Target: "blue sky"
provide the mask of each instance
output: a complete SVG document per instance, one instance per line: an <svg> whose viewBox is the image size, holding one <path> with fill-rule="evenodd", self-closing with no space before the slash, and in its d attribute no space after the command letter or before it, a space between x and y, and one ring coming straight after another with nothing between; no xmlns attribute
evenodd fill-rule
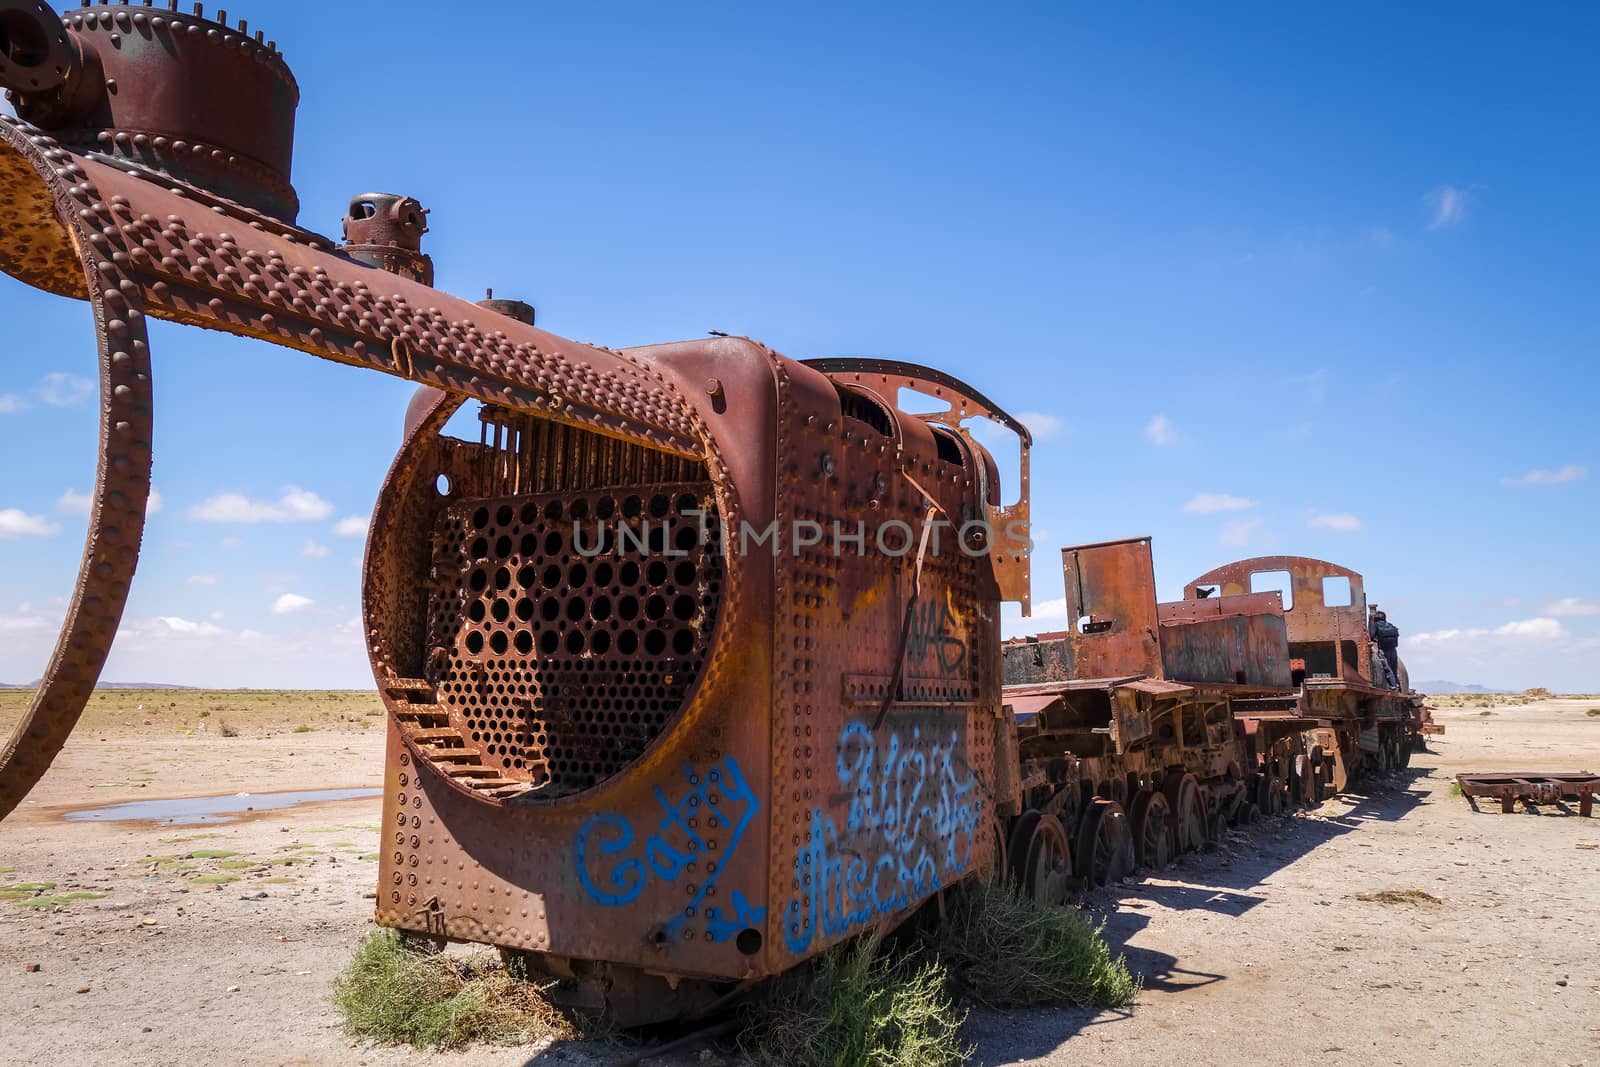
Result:
<svg viewBox="0 0 1600 1067"><path fill-rule="evenodd" d="M1596 429L1600 151L1600 13L1576 5L1523 12L1469 5L1000 6L996 7L478 5L468 19L405 0L227 5L278 40L302 86L295 168L303 224L333 234L351 194L374 189L412 194L433 210L428 244L442 289L527 298L554 332L616 346L702 336L707 329L754 335L794 358L854 353L912 359L961 375L1035 428L1036 629L1061 627L1059 546L1119 536L1153 534L1162 596L1223 560L1276 551L1329 558L1357 568L1399 625L1413 677L1600 692L1600 573L1594 559L1600 431ZM108 678L236 686L370 685L356 620L362 523L397 443L408 385L223 336L168 326L154 331L158 510ZM0 681L37 677L77 563L96 448L88 310L0 278L8 351L0 369Z"/></svg>

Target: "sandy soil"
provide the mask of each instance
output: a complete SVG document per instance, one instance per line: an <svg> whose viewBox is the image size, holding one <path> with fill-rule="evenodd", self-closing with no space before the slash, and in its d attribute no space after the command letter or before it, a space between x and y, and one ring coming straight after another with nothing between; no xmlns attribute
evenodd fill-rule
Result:
<svg viewBox="0 0 1600 1067"><path fill-rule="evenodd" d="M975 1014L967 1027L982 1063L1070 1064L1091 1061L1116 1065L1182 1060L1186 1065L1313 1062L1320 1064L1600 1063L1600 848L1600 819L1558 813L1499 815L1497 803L1478 813L1450 789L1457 773L1478 770L1600 770L1600 718L1586 715L1600 700L1544 701L1516 707L1443 709L1435 715L1448 729L1404 774L1328 802L1321 810L1233 834L1221 853L1186 857L1173 869L1088 902L1107 917L1107 933L1146 978L1146 990L1128 1013L1034 1012ZM1399 904L1360 900L1363 894L1421 889L1441 903Z"/></svg>
<svg viewBox="0 0 1600 1067"><path fill-rule="evenodd" d="M1594 699L1441 711L1449 732L1404 775L1302 815L1233 835L1219 854L1188 857L1159 875L1089 899L1147 984L1132 1011L973 1013L966 1030L981 1063L1165 1062L1179 1055L1188 1063L1454 1064L1472 1061L1600 1065L1600 849L1600 820L1557 814L1477 814L1448 788L1458 770L1600 768L1600 718L1585 715ZM355 1045L341 1034L327 1003L328 986L370 924L378 809L376 799L311 805L219 826L65 822L67 807L207 793L379 785L382 749L370 695L121 693L97 702L48 777L0 831L0 884L54 882L45 895L104 894L41 907L0 899L0 1013L8 1062L71 1065L103 1058L134 1065L191 1062L369 1065L597 1064L615 1061L618 1050L571 1044L548 1050L481 1048L447 1056ZM1423 889L1440 903L1397 904L1358 900L1363 893ZM19 706L0 698L0 729ZM224 740L211 723L226 720L239 734Z"/></svg>

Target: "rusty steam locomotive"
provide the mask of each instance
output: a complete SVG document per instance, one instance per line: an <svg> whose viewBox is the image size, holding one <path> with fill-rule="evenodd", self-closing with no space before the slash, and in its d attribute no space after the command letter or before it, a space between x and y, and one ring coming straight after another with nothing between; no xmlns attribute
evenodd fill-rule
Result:
<svg viewBox="0 0 1600 1067"><path fill-rule="evenodd" d="M940 890L981 871L1008 871L1049 901L1218 837L1223 825L1313 800L1365 763L1402 761L1420 706L1415 695L1376 681L1358 574L1310 560L1247 561L1199 578L1181 604L1155 603L1148 540L1068 549L1065 565L1072 630L1002 644L999 603L1029 601L1027 430L975 390L935 370L879 360L792 360L748 339L721 337L618 351L572 342L536 327L532 308L513 300L464 301L433 288L423 207L410 197L362 193L351 200L339 242L302 227L289 172L298 86L274 43L201 11L105 2L58 16L41 3L0 0L0 75L18 116L0 118L0 269L37 288L89 302L99 340L102 446L87 545L63 631L31 707L0 757L0 816L14 807L50 765L87 702L116 631L138 556L151 470L150 316L244 336L418 382L401 446L372 517L363 575L365 632L376 682L389 712L377 920L421 936L498 944L629 1021L700 1011L740 983L780 972L843 939L899 920ZM1021 448L1020 498L1004 506L996 462L970 431L980 417L1014 432ZM1252 572L1284 565L1294 574L1294 604L1244 589ZM448 436L444 425L465 405L477 405L477 440ZM1343 576L1354 592L1345 608L1325 604L1318 580ZM913 413L899 399L906 389L935 401Z"/></svg>

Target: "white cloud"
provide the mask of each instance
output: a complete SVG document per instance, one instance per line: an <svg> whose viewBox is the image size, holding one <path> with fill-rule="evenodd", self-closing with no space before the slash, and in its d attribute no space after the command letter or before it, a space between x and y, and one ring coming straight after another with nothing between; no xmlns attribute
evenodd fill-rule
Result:
<svg viewBox="0 0 1600 1067"><path fill-rule="evenodd" d="M1260 525L1260 520L1255 518L1231 520L1224 524L1219 534L1219 543L1228 546L1241 546L1246 545L1250 542L1253 532Z"/></svg>
<svg viewBox="0 0 1600 1067"><path fill-rule="evenodd" d="M1451 227L1465 220L1469 204L1469 195L1467 191L1450 185L1443 185L1430 191L1424 198L1430 209L1431 216L1428 228L1432 230Z"/></svg>
<svg viewBox="0 0 1600 1067"><path fill-rule="evenodd" d="M188 584L200 586L215 586L219 580L215 574L197 574L190 576L187 580Z"/></svg>
<svg viewBox="0 0 1600 1067"><path fill-rule="evenodd" d="M62 372L55 372L45 376L35 391L39 398L47 405L61 407L77 406L88 400L95 392L95 385L93 381Z"/></svg>
<svg viewBox="0 0 1600 1067"><path fill-rule="evenodd" d="M1002 630L1006 638L1029 635L1063 629L1068 619L1066 601L1064 597L1043 600L1035 599L1032 605L1032 613L1028 618L1021 617L1019 605L1011 603L1004 604L1002 612Z"/></svg>
<svg viewBox="0 0 1600 1067"><path fill-rule="evenodd" d="M1361 520L1356 516L1347 513L1327 514L1314 513L1307 519L1307 526L1315 528L1324 528L1342 532L1352 532L1360 530L1362 526Z"/></svg>
<svg viewBox="0 0 1600 1067"><path fill-rule="evenodd" d="M1326 399L1327 393L1328 371L1323 367L1306 374L1297 376L1292 380L1300 389L1304 398L1314 404L1320 404Z"/></svg>
<svg viewBox="0 0 1600 1067"><path fill-rule="evenodd" d="M273 615L287 615L302 611L312 606L315 602L310 598L292 593L284 593L275 600L270 609Z"/></svg>
<svg viewBox="0 0 1600 1067"><path fill-rule="evenodd" d="M1548 604L1544 609L1545 614L1549 616L1568 617L1583 617L1600 615L1600 601L1588 601L1573 597L1565 597Z"/></svg>
<svg viewBox="0 0 1600 1067"><path fill-rule="evenodd" d="M164 505L164 498L158 490L152 487L147 500L146 515L153 515L159 513L162 509Z"/></svg>
<svg viewBox="0 0 1600 1067"><path fill-rule="evenodd" d="M1501 484L1512 485L1555 485L1584 479L1588 473L1585 466L1570 464L1556 470L1532 469L1520 475L1503 478Z"/></svg>
<svg viewBox="0 0 1600 1067"><path fill-rule="evenodd" d="M1036 623L1040 622L1063 621L1068 617L1066 598L1062 597L1036 602L1032 605L1031 621Z"/></svg>
<svg viewBox="0 0 1600 1067"><path fill-rule="evenodd" d="M277 501L255 500L238 493L222 493L188 509L188 516L199 521L244 523L313 521L327 518L333 511L332 505L313 492L291 486L285 488Z"/></svg>
<svg viewBox="0 0 1600 1067"><path fill-rule="evenodd" d="M0 633L11 632L35 631L45 629L48 624L43 618L34 615L23 613L15 615L0 615Z"/></svg>
<svg viewBox="0 0 1600 1067"><path fill-rule="evenodd" d="M1016 417L1030 432L1035 442L1050 440L1067 432L1068 424L1064 419L1051 414L1034 411L1021 411Z"/></svg>
<svg viewBox="0 0 1600 1067"><path fill-rule="evenodd" d="M310 539L305 539L303 547L302 554L307 557L314 558L325 558L330 554L330 550L327 546Z"/></svg>
<svg viewBox="0 0 1600 1067"><path fill-rule="evenodd" d="M73 516L86 517L91 513L93 500L92 496L69 488L56 502L57 509L60 513Z"/></svg>
<svg viewBox="0 0 1600 1067"><path fill-rule="evenodd" d="M1247 499L1224 494L1200 493L1185 504L1182 510L1189 513L1210 514L1221 512L1246 510L1255 507L1255 502Z"/></svg>
<svg viewBox="0 0 1600 1067"><path fill-rule="evenodd" d="M369 518L362 516L346 516L335 523L332 529L334 535L342 537L362 537L366 535L369 523Z"/></svg>
<svg viewBox="0 0 1600 1067"><path fill-rule="evenodd" d="M1181 435L1174 424L1165 415L1157 414L1145 426L1145 435L1154 445L1163 446L1177 443L1182 440Z"/></svg>
<svg viewBox="0 0 1600 1067"><path fill-rule="evenodd" d="M124 618L102 677L160 681L211 688L370 688L374 683L361 632L336 616L321 624L308 614L281 635L226 627L215 614L208 621L168 615ZM53 626L0 637L0 678L12 680L34 677L57 637Z"/></svg>
<svg viewBox="0 0 1600 1067"><path fill-rule="evenodd" d="M1493 630L1496 636L1552 640L1564 638L1566 633L1561 623L1555 619L1542 617L1509 622Z"/></svg>
<svg viewBox="0 0 1600 1067"><path fill-rule="evenodd" d="M40 515L30 515L17 508L0 509L0 540L13 540L25 536L47 536L59 532L61 526Z"/></svg>
<svg viewBox="0 0 1600 1067"><path fill-rule="evenodd" d="M223 633L222 629L208 622L195 622L179 617L166 616L157 617L156 621L163 625L170 631L175 634L205 636L213 636Z"/></svg>
<svg viewBox="0 0 1600 1067"><path fill-rule="evenodd" d="M1568 633L1557 619L1545 617L1511 621L1494 628L1461 628L1419 633L1406 639L1409 644L1426 648L1430 646L1457 646L1472 642L1480 642L1492 638L1504 638L1547 642L1565 639Z"/></svg>
<svg viewBox="0 0 1600 1067"><path fill-rule="evenodd" d="M23 410L26 406L21 397L14 394L0 394L0 414L12 414Z"/></svg>

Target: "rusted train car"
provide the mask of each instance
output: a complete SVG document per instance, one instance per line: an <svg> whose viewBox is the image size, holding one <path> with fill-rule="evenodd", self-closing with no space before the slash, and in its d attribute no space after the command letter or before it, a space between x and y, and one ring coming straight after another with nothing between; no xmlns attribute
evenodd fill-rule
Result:
<svg viewBox="0 0 1600 1067"><path fill-rule="evenodd" d="M418 382L401 446L372 520L363 575L363 618L375 678L389 711L377 920L421 936L493 943L573 982L575 994L629 1022L696 1010L739 983L783 971L834 943L905 914L942 888L996 863L1000 819L1014 813L1017 764L999 694L999 601L1027 599L1027 431L972 389L934 370L871 360L794 361L748 339L722 337L619 351L573 342L533 326L533 308L508 299L471 302L433 288L423 207L408 197L367 193L351 199L339 241L301 226L289 169L298 86L274 43L199 13L115 3L54 14L41 4L5 0L0 74L18 113L0 119L0 269L39 289L88 301L99 343L102 447L85 554L62 636L31 705L0 759L0 816L40 778L77 720L105 661L137 562L151 472L150 317L222 331ZM1016 431L1022 462L1021 499L1003 507L996 463L966 428L980 416ZM479 405L476 441L446 434L445 423L464 405ZM907 388L944 410L911 414L898 401Z"/></svg>
<svg viewBox="0 0 1600 1067"><path fill-rule="evenodd" d="M1413 748L1420 747L1425 715L1422 695L1410 691L1408 671L1393 649L1384 650L1372 632L1376 606L1368 604L1363 576L1352 569L1309 557L1277 556L1242 560L1219 567L1191 581L1184 589L1185 603L1203 604L1219 597L1225 599L1270 587L1284 599L1283 611L1289 646L1293 697L1267 696L1237 700L1234 707L1265 761L1273 765L1297 800L1311 801L1319 788L1342 790L1352 773L1367 766L1383 772L1408 765ZM1305 736L1311 722L1315 722L1311 743L1295 753L1294 736Z"/></svg>
<svg viewBox="0 0 1600 1067"><path fill-rule="evenodd" d="M1009 869L1035 895L1051 895L1057 882L1096 885L1138 866L1160 866L1170 856L1218 839L1227 825L1318 803L1364 766L1384 770L1405 765L1421 716L1421 698L1408 690L1399 659L1385 672L1384 655L1369 633L1363 580L1350 569L1301 557L1270 557L1230 564L1191 581L1181 602L1157 603L1149 538L1068 547L1062 554L1069 630L1007 641L1003 649L1004 695L1017 723L1024 810L1011 825ZM1050 834L1068 857L1048 880L1029 841L1051 822Z"/></svg>
<svg viewBox="0 0 1600 1067"><path fill-rule="evenodd" d="M1236 697L1287 694L1291 683L1284 622L1276 593L1227 598L1200 605L1158 604L1149 538L1073 546L1062 551L1069 630L1008 641L1003 650L1004 696L1017 721L1024 810L1014 824L1008 863L1031 892L1038 878L1022 838L1038 833L1032 822L1059 823L1061 840L1070 843L1072 875L1079 883L1100 884L1140 866L1162 866L1173 855L1218 839L1229 822L1254 821L1270 801L1231 709Z"/></svg>

